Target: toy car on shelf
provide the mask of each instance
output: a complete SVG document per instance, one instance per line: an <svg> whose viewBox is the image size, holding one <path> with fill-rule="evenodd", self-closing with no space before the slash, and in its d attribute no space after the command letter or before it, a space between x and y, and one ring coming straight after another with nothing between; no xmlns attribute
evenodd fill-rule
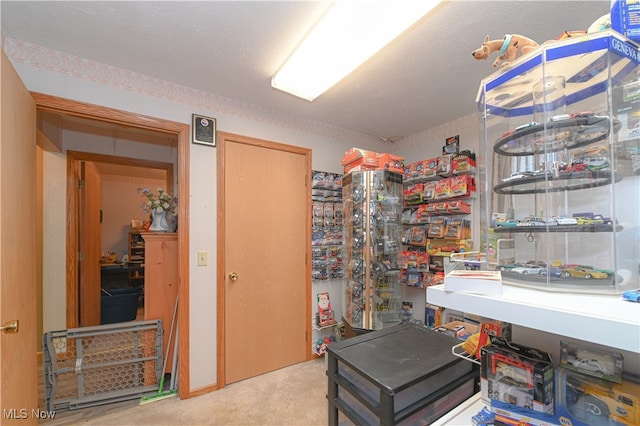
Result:
<svg viewBox="0 0 640 426"><path fill-rule="evenodd" d="M595 114L594 112L590 111L582 111L582 112L567 114L569 113L565 113L557 114L553 116L549 119L549 121L554 122L556 122L568 120L577 118L594 116Z"/></svg>
<svg viewBox="0 0 640 426"><path fill-rule="evenodd" d="M585 163L580 160L575 160L570 163L572 164L565 165L561 165L559 169L560 172L568 173L581 172L587 170L587 164Z"/></svg>
<svg viewBox="0 0 640 426"><path fill-rule="evenodd" d="M503 264L499 265L500 272L501 271L509 271L517 267L520 267L524 265L520 263L506 263L508 264Z"/></svg>
<svg viewBox="0 0 640 426"><path fill-rule="evenodd" d="M574 216L574 219L576 219L578 225L600 224L604 223L602 219L595 219L590 217L582 216Z"/></svg>
<svg viewBox="0 0 640 426"><path fill-rule="evenodd" d="M595 116L595 113L592 111L581 111L583 112L574 113L570 115L570 118L575 118L588 117Z"/></svg>
<svg viewBox="0 0 640 426"><path fill-rule="evenodd" d="M613 224L613 219L608 217L604 217L603 215L599 214L595 214L591 212L582 212L580 213L574 213L573 216L576 219L580 217L590 219L594 221L596 221L591 223L604 224Z"/></svg>
<svg viewBox="0 0 640 426"><path fill-rule="evenodd" d="M511 269L512 272L518 273L523 275L532 274L545 274L547 269L543 266L535 264L525 264Z"/></svg>
<svg viewBox="0 0 640 426"><path fill-rule="evenodd" d="M530 216L526 217L517 224L517 226L546 226L547 222L542 218L533 216Z"/></svg>
<svg viewBox="0 0 640 426"><path fill-rule="evenodd" d="M595 214L592 218L596 220L602 220L602 223L607 224L613 224L613 219L608 217L605 217L599 214Z"/></svg>
<svg viewBox="0 0 640 426"><path fill-rule="evenodd" d="M553 216L549 222L550 226L554 223L558 225L577 225L578 223L577 219L573 217L557 216Z"/></svg>
<svg viewBox="0 0 640 426"><path fill-rule="evenodd" d="M540 123L535 121L531 121L533 122L526 123L522 125L516 127L515 130L516 132L522 130L539 125L540 125Z"/></svg>
<svg viewBox="0 0 640 426"><path fill-rule="evenodd" d="M607 269L597 268L593 266L589 265L573 264L567 264L563 265L558 265L564 268L581 268L587 272L594 271L599 273L603 273L610 277L614 276L614 271Z"/></svg>
<svg viewBox="0 0 640 426"><path fill-rule="evenodd" d="M587 158L583 158L579 161L582 161L585 165L586 163L586 169L591 170L601 170L608 169L609 167L609 163L606 159L602 158L598 158L586 157Z"/></svg>
<svg viewBox="0 0 640 426"><path fill-rule="evenodd" d="M566 267L562 269L562 275L567 278L574 277L588 279L594 278L595 279L605 279L609 277L607 273L587 268L583 266L576 266L572 267Z"/></svg>
<svg viewBox="0 0 640 426"><path fill-rule="evenodd" d="M553 266L549 266L544 273L548 273L549 276L556 277L561 277L562 275L562 271L561 267L551 265Z"/></svg>
<svg viewBox="0 0 640 426"><path fill-rule="evenodd" d="M530 171L520 171L522 172L517 172L512 174L508 177L502 179L502 182L507 182L512 180L516 180L528 177L530 177L534 176L534 172Z"/></svg>
<svg viewBox="0 0 640 426"><path fill-rule="evenodd" d="M622 297L625 301L626 300L634 302L640 302L640 290L631 290L623 292Z"/></svg>
<svg viewBox="0 0 640 426"><path fill-rule="evenodd" d="M509 220L498 220L496 224L496 226L501 227L512 227L519 226L517 225L521 222L518 220L513 219Z"/></svg>
<svg viewBox="0 0 640 426"><path fill-rule="evenodd" d="M606 274L608 277L612 277L615 275L614 271L607 269L598 268L586 266L585 269L589 270L593 270L593 271Z"/></svg>

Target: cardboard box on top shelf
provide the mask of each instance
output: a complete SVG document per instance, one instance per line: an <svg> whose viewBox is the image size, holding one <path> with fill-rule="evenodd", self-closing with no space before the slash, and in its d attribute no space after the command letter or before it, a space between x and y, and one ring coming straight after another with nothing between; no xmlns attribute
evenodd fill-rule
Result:
<svg viewBox="0 0 640 426"><path fill-rule="evenodd" d="M369 151L362 149L353 147L348 150L344 153L340 164L343 166L349 165L353 163L357 163L355 165L375 166L377 167L379 163L378 157L379 153L373 151Z"/></svg>
<svg viewBox="0 0 640 426"><path fill-rule="evenodd" d="M379 170L383 170L404 174L404 158L399 156L387 153L379 153L358 148L353 147L345 152L341 160L341 164L344 168L344 174L354 171Z"/></svg>

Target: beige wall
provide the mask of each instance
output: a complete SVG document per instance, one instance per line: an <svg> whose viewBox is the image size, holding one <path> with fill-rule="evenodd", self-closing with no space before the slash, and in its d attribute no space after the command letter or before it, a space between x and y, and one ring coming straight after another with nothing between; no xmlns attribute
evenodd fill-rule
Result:
<svg viewBox="0 0 640 426"><path fill-rule="evenodd" d="M43 250L43 328L44 332L66 329L66 239L66 155L59 153L43 152L43 216L42 220Z"/></svg>

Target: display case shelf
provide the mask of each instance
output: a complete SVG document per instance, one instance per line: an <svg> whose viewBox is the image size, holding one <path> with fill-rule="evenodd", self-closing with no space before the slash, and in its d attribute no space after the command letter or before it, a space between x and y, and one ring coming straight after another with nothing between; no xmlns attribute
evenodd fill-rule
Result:
<svg viewBox="0 0 640 426"><path fill-rule="evenodd" d="M546 232L614 232L614 226L611 224L585 224L583 225L554 225L544 226L540 225L532 226L518 226L506 227L496 226L493 230L494 233L523 233ZM616 225L615 228L616 232L622 231L623 227L620 225Z"/></svg>
<svg viewBox="0 0 640 426"><path fill-rule="evenodd" d="M510 286L503 286L503 297L495 297L465 293L445 292L443 284L427 288L427 302L433 304L490 318L498 317L503 321L518 325L587 341L597 340L600 344L640 354L640 304L629 302L616 295L596 295L553 292Z"/></svg>
<svg viewBox="0 0 640 426"><path fill-rule="evenodd" d="M497 184L493 188L496 193L506 195L516 195L533 194L547 192L552 192L571 191L592 188L612 184L610 183L622 181L622 175L614 176L611 170L595 170L587 171L562 173L557 177L546 176L543 174L529 177L525 177L515 180L504 181Z"/></svg>
<svg viewBox="0 0 640 426"><path fill-rule="evenodd" d="M561 150L577 148L601 141L609 136L611 129L616 133L621 127L621 122L615 118L611 120L605 116L590 115L545 123L536 123L524 128L502 136L494 146L494 151L500 155L509 156L523 156L532 155L539 151L553 152Z"/></svg>
<svg viewBox="0 0 640 426"><path fill-rule="evenodd" d="M318 324L318 315L317 313L313 315L311 322L312 326L312 330L316 331L329 330L333 330L336 326L340 327L342 324L339 322L335 320L333 322L323 325Z"/></svg>

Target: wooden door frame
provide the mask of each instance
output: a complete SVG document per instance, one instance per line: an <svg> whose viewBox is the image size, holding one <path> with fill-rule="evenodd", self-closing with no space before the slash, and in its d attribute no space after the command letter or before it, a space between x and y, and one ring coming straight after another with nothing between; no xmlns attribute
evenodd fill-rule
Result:
<svg viewBox="0 0 640 426"><path fill-rule="evenodd" d="M79 251L84 256L84 260L78 263L78 297L65 292L67 308L71 300L77 308L77 313L75 317L83 327L101 325L101 268L100 264L101 248L101 220L100 213L102 209L102 178L95 164L91 162L79 161L74 168L75 172L76 182L82 181L84 185L74 185L75 193L79 203L78 216L78 237Z"/></svg>
<svg viewBox="0 0 640 426"><path fill-rule="evenodd" d="M175 135L178 140L178 161L177 165L178 193L188 200L190 170L189 166L190 142L190 125L76 101L35 92L31 92L38 111L46 111L100 121L116 125L121 125ZM179 280L178 284L179 304L179 314L178 322L181 332L179 336L178 349L180 354L178 368L178 392L181 400L193 396L190 391L189 342L189 208L188 201L178 204L178 262ZM67 220L66 262L67 292L77 290L77 217L75 213L78 207L76 202L74 181L69 182L69 171L67 171L67 209L69 213ZM71 316L78 316L67 307L66 315L68 325Z"/></svg>
<svg viewBox="0 0 640 426"><path fill-rule="evenodd" d="M71 184L67 188L67 199L70 205L78 205L77 190L78 168L81 162L92 162L114 164L137 167L142 167L166 171L165 186L171 193L174 183L174 169L173 164L159 161L145 160L109 155L69 150L67 152L67 172L66 181ZM77 277L74 279L67 272L66 307L66 328L75 328L79 326L78 320L80 307L78 301L78 291L79 285L78 269L74 268L74 273ZM71 248L67 246L67 250L73 249L73 253L78 253L77 238L81 232L78 228L79 225L76 214L73 219L76 220L75 235L76 246ZM69 197L75 197L74 201ZM72 285L75 280L75 286ZM74 213L70 211L70 215Z"/></svg>
<svg viewBox="0 0 640 426"><path fill-rule="evenodd" d="M225 369L226 364L225 345L225 299L226 295L225 288L226 281L225 270L225 212L224 208L225 192L225 177L226 179L224 156L226 139L240 143L298 154L306 156L307 161L307 167L306 186L309 191L305 210L308 231L306 249L306 278L305 282L307 307L306 311L306 333L305 344L308 349L306 360L310 360L314 358L311 353L311 238L310 234L312 221L311 210L312 205L310 195L312 163L312 153L310 149L223 132L217 132L218 141L217 162L217 202L218 206L217 237L217 336L217 389L223 388L226 384Z"/></svg>

